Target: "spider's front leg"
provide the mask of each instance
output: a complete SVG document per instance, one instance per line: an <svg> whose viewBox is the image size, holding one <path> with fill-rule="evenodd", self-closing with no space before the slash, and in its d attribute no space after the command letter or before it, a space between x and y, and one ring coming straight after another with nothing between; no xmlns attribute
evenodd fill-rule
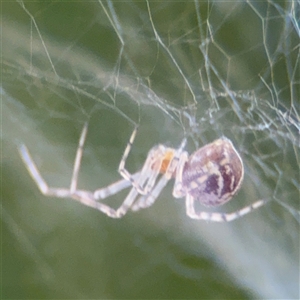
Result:
<svg viewBox="0 0 300 300"><path fill-rule="evenodd" d="M130 182L133 187L137 190L140 195L146 195L150 192L154 185L156 179L159 174L160 168L163 158L163 149L161 149L161 146L154 147L150 150L148 154L145 162L141 171L141 176L140 180L143 184L139 183L134 177L131 173L129 173L125 167L126 161L129 154L135 138L137 133L137 128L135 128L132 134L126 147L120 162L118 170L119 174L126 180ZM153 168L154 163L160 167Z"/></svg>

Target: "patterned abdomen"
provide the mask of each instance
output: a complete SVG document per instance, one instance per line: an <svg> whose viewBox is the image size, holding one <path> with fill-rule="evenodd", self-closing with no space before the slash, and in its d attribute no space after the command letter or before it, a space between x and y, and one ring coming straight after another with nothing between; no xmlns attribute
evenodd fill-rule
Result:
<svg viewBox="0 0 300 300"><path fill-rule="evenodd" d="M188 194L205 206L215 206L224 204L234 196L242 183L244 170L242 161L239 155L230 140L224 137L213 142L201 148L192 154L189 159L184 168L182 178L182 185L185 189L186 194Z"/></svg>

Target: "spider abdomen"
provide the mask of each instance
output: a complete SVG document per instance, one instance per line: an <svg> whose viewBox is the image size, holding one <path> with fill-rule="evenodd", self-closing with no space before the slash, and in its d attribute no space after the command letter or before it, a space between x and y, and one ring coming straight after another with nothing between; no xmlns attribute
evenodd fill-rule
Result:
<svg viewBox="0 0 300 300"><path fill-rule="evenodd" d="M226 138L221 138L199 149L191 155L183 170L182 179L182 186L185 187L185 192L205 206L215 206L224 204L228 201L235 195L239 188L243 179L244 170L242 161L239 155L230 140Z"/></svg>

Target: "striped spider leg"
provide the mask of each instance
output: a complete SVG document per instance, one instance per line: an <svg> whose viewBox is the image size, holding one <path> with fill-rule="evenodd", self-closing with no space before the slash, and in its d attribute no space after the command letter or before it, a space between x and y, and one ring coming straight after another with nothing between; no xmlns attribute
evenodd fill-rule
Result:
<svg viewBox="0 0 300 300"><path fill-rule="evenodd" d="M228 201L235 195L241 184L243 177L243 165L240 157L231 142L225 138L219 139L199 149L189 157L188 153L183 150L186 143L185 138L178 149L168 148L163 145L156 146L151 149L141 170L132 175L125 168L125 164L137 132L135 128L125 149L118 170L123 179L103 188L95 190L94 192L83 190L77 188L79 170L83 153L83 148L87 132L87 124L85 124L81 134L74 164L70 188L52 188L45 182L24 144L19 147L20 154L29 172L42 194L59 198L71 198L83 204L98 210L113 218L119 218L125 215L129 209L135 211L151 206L156 200L169 180L175 178L173 193L174 198L186 198L186 213L190 218L218 222L231 221L240 217L265 204L265 200L261 200L230 214L221 213L195 212L195 200L206 206L214 206L221 205ZM124 201L117 210L99 201L117 193L126 188L131 188Z"/></svg>

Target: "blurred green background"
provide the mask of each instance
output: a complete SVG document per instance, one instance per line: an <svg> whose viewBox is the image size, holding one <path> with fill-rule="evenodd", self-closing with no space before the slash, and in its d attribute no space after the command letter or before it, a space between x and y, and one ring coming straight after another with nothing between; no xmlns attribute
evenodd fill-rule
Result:
<svg viewBox="0 0 300 300"><path fill-rule="evenodd" d="M220 1L168 2L137 1L75 2L16 1L2 3L1 120L1 182L2 260L1 299L272 299L298 299L299 295L299 139L297 132L299 125L299 36L296 29L298 2L224 2ZM118 179L117 167L134 125L139 124L138 135L127 164L129 170L133 172L141 167L151 147L160 142L176 148L186 134L189 138L187 150L191 153L201 146L223 135L229 137L240 151L245 164L245 181L238 195L219 211L233 211L260 199L272 199L272 203L230 224L217 224L190 220L185 213L184 199L172 199L172 183L166 188L152 207L117 220L70 200L48 198L40 194L18 154L17 147L21 142L27 145L42 174L50 186L68 187L79 136L85 120L90 123L79 181L79 188L90 190L102 187ZM113 206L119 206L127 193L123 192L106 200Z"/></svg>

